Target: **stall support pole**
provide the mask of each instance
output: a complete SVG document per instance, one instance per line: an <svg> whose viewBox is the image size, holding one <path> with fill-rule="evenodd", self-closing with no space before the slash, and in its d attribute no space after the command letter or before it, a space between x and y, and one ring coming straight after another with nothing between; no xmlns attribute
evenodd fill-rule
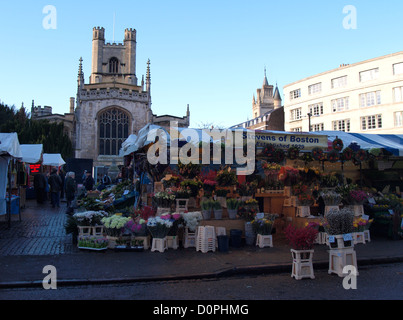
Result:
<svg viewBox="0 0 403 320"><path fill-rule="evenodd" d="M12 191L11 180L11 174L10 165L11 161L9 161L8 166L8 170L7 174L8 178L8 192L9 200L7 203L7 210L6 208L7 213L8 225L8 229L12 228L11 227L11 202L12 198L11 195Z"/></svg>

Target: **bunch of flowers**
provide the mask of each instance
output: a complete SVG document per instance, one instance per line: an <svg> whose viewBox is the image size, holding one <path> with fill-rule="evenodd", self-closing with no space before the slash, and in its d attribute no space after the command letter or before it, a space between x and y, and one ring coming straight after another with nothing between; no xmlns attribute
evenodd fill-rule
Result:
<svg viewBox="0 0 403 320"><path fill-rule="evenodd" d="M294 146L295 147L290 147L288 150L287 155L289 159L294 160L298 158L300 150L299 148Z"/></svg>
<svg viewBox="0 0 403 320"><path fill-rule="evenodd" d="M258 201L252 198L246 201L240 206L239 211L239 215L243 218L244 218L246 222L249 222L253 220L256 214L259 210Z"/></svg>
<svg viewBox="0 0 403 320"><path fill-rule="evenodd" d="M369 220L364 219L361 217L357 217L359 218L355 218L353 222L354 232L362 232L369 229L370 226L373 221L373 219Z"/></svg>
<svg viewBox="0 0 403 320"><path fill-rule="evenodd" d="M310 226L305 226L307 227L297 229L290 224L285 228L285 233L286 239L290 246L295 250L311 250L313 247L317 237L318 233L317 229Z"/></svg>
<svg viewBox="0 0 403 320"><path fill-rule="evenodd" d="M284 185L291 186L293 185L298 181L299 177L299 170L291 167L282 166L279 172L279 178L282 182L283 180Z"/></svg>
<svg viewBox="0 0 403 320"><path fill-rule="evenodd" d="M175 213L169 214L171 213L165 213L160 216L161 218L162 219L170 221L172 223L172 227L170 229L168 233L168 236L175 236L178 234L178 230L179 226L183 221L182 214L180 213Z"/></svg>
<svg viewBox="0 0 403 320"><path fill-rule="evenodd" d="M275 153L276 149L272 144L267 144L269 145L265 146L262 152L263 155L270 158L273 158Z"/></svg>
<svg viewBox="0 0 403 320"><path fill-rule="evenodd" d="M281 165L278 164L274 162L269 163L269 162L262 160L261 164L262 168L263 169L266 176L275 177L277 178L279 173L280 168L281 170Z"/></svg>
<svg viewBox="0 0 403 320"><path fill-rule="evenodd" d="M197 195L199 191L203 186L202 182L197 178L193 178L195 179L186 179L181 182L181 187L189 190L190 191L190 195L193 197L197 196Z"/></svg>
<svg viewBox="0 0 403 320"><path fill-rule="evenodd" d="M356 152L355 153L353 157L355 158L353 159L359 163L364 161L367 160L368 154L367 156L367 151L365 150L361 149Z"/></svg>
<svg viewBox="0 0 403 320"><path fill-rule="evenodd" d="M103 217L101 221L104 226L106 230L107 235L115 237L117 237L121 236L122 232L123 232L126 225L131 219L131 218L119 215L115 215L108 217Z"/></svg>
<svg viewBox="0 0 403 320"><path fill-rule="evenodd" d="M340 160L340 155L338 151L336 150L332 150L328 152L327 158L330 162L334 163Z"/></svg>
<svg viewBox="0 0 403 320"><path fill-rule="evenodd" d="M305 152L300 156L300 160L304 161L305 163L312 162L314 159L311 153L309 152Z"/></svg>
<svg viewBox="0 0 403 320"><path fill-rule="evenodd" d="M219 186L231 186L236 185L238 181L236 175L235 171L231 170L231 167L228 166L223 169L219 170L217 173L216 180Z"/></svg>
<svg viewBox="0 0 403 320"><path fill-rule="evenodd" d="M313 205L314 201L314 199L310 193L301 193L303 194L299 194L297 198L299 206L309 206Z"/></svg>
<svg viewBox="0 0 403 320"><path fill-rule="evenodd" d="M131 219L127 222L125 226L128 231L133 235L138 236L145 236L146 234L146 220L143 219L139 217L138 217L134 219Z"/></svg>
<svg viewBox="0 0 403 320"><path fill-rule="evenodd" d="M342 150L344 146L343 142L340 138L336 138L332 143L333 150L337 151L338 152Z"/></svg>
<svg viewBox="0 0 403 320"><path fill-rule="evenodd" d="M194 212L185 212L183 215L184 222L185 224L191 232L195 232L196 229L202 219L203 219L202 216L201 212L196 211Z"/></svg>
<svg viewBox="0 0 403 320"><path fill-rule="evenodd" d="M320 187L325 188L334 188L342 184L342 183L341 179L339 175L335 173L331 173L329 174L325 174L321 176L320 183Z"/></svg>
<svg viewBox="0 0 403 320"><path fill-rule="evenodd" d="M78 247L81 248L101 249L107 248L108 246L108 239L103 237L95 236L80 236L78 239Z"/></svg>
<svg viewBox="0 0 403 320"><path fill-rule="evenodd" d="M306 222L305 227L309 227L319 230L319 229L321 225L320 223L313 221L309 221L311 222Z"/></svg>
<svg viewBox="0 0 403 320"><path fill-rule="evenodd" d="M237 190L240 196L251 196L255 194L257 189L258 185L257 181L251 181L253 182L238 183L237 186Z"/></svg>
<svg viewBox="0 0 403 320"><path fill-rule="evenodd" d="M180 161L178 164L179 174L185 178L188 179L192 179L196 177L196 176L200 174L201 166L200 164L194 164L191 162L188 164L182 164Z"/></svg>
<svg viewBox="0 0 403 320"><path fill-rule="evenodd" d="M340 194L333 190L327 190L325 191L321 191L319 194L322 198L326 206L338 206L340 203L342 199L342 197Z"/></svg>
<svg viewBox="0 0 403 320"><path fill-rule="evenodd" d="M347 207L339 210L335 209L330 210L322 220L322 224L325 230L328 235L338 235L345 234L353 232L354 211Z"/></svg>
<svg viewBox="0 0 403 320"><path fill-rule="evenodd" d="M277 216L275 215L269 215L268 217L264 217L264 213L258 213L260 214L256 214L254 220L251 221L252 226L253 230L256 234L265 235L271 235L274 222Z"/></svg>
<svg viewBox="0 0 403 320"><path fill-rule="evenodd" d="M180 183L183 179L181 176L172 174L173 175L168 175L162 179L163 184L165 188L167 188L178 187Z"/></svg>
<svg viewBox="0 0 403 320"><path fill-rule="evenodd" d="M352 204L357 205L362 205L368 197L367 193L361 190L351 190L349 193L349 199L350 199Z"/></svg>
<svg viewBox="0 0 403 320"><path fill-rule="evenodd" d="M175 195L176 199L186 199L190 198L192 194L190 189L184 188L179 188L175 191Z"/></svg>
<svg viewBox="0 0 403 320"><path fill-rule="evenodd" d="M155 238L165 238L168 234L169 231L173 224L170 220L171 219L167 219L157 216L158 217L153 217L148 220L147 223L147 227L154 239Z"/></svg>
<svg viewBox="0 0 403 320"><path fill-rule="evenodd" d="M83 212L78 212L73 215L74 220L75 219L78 226L93 226L100 225L101 223L102 218L108 216L108 213L104 211L85 211Z"/></svg>
<svg viewBox="0 0 403 320"><path fill-rule="evenodd" d="M344 149L342 153L342 157L344 161L348 161L352 160L354 152L353 151L350 147L348 147Z"/></svg>
<svg viewBox="0 0 403 320"><path fill-rule="evenodd" d="M325 160L326 157L322 148L316 147L313 149L312 150L312 156L314 160L316 160L320 161Z"/></svg>
<svg viewBox="0 0 403 320"><path fill-rule="evenodd" d="M162 191L154 194L153 199L157 206L166 208L171 206L176 198L175 194L173 192L169 191Z"/></svg>
<svg viewBox="0 0 403 320"><path fill-rule="evenodd" d="M318 168L311 168L305 167L299 170L300 182L301 180L303 184L311 184L321 179L321 174Z"/></svg>
<svg viewBox="0 0 403 320"><path fill-rule="evenodd" d="M133 218L137 218L138 217L144 220L148 220L150 217L155 216L155 211L153 207L151 206L143 206L142 208L134 210L133 217Z"/></svg>
<svg viewBox="0 0 403 320"><path fill-rule="evenodd" d="M285 158L285 154L284 150L283 150L279 148L274 151L273 157L272 159L276 162L281 163Z"/></svg>
<svg viewBox="0 0 403 320"><path fill-rule="evenodd" d="M307 185L300 182L301 183L295 184L292 188L292 193L294 196L298 196L302 194L305 194L309 192L309 189Z"/></svg>

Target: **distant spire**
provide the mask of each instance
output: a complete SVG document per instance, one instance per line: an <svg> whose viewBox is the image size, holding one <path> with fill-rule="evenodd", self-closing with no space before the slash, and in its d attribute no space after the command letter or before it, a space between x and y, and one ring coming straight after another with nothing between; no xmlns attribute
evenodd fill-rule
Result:
<svg viewBox="0 0 403 320"><path fill-rule="evenodd" d="M150 59L148 59L147 66L146 83L146 91L150 93L151 89L151 83L150 66Z"/></svg>
<svg viewBox="0 0 403 320"><path fill-rule="evenodd" d="M268 82L266 72L266 67L264 67L264 79L263 86L268 86L269 85Z"/></svg>

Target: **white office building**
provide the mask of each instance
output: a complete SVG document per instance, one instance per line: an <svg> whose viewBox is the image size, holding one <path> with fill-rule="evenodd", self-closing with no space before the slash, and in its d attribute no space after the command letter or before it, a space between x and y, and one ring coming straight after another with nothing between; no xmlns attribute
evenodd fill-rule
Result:
<svg viewBox="0 0 403 320"><path fill-rule="evenodd" d="M284 86L284 107L285 131L326 131L330 130L361 133L390 134L403 134L403 51L349 65L341 65L336 69L311 76Z"/></svg>

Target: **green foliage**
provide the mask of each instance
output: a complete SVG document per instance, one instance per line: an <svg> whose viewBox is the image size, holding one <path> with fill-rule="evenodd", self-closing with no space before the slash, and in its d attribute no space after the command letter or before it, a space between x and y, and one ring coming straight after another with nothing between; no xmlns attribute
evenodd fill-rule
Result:
<svg viewBox="0 0 403 320"><path fill-rule="evenodd" d="M64 127L63 123L51 123L47 120L34 120L30 119L30 115L24 107L22 107L17 111L14 106L12 107L3 104L0 104L0 132L10 133L17 132L20 144L43 144L44 153L60 153L63 158L66 159L73 157L73 149L72 144L68 136L64 132Z"/></svg>

